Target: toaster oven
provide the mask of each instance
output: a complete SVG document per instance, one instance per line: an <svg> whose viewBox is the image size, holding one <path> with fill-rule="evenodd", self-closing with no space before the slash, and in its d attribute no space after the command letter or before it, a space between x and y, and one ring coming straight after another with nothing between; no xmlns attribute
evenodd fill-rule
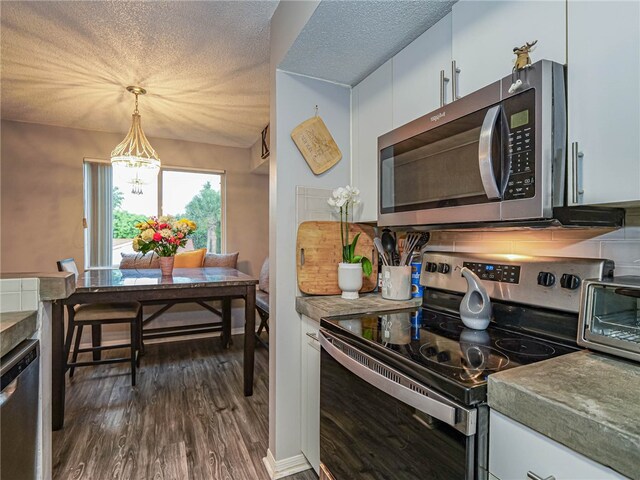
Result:
<svg viewBox="0 0 640 480"><path fill-rule="evenodd" d="M592 350L600 351L640 362L640 276L622 276L601 280L588 280L583 283L581 309L579 317L578 344Z"/></svg>

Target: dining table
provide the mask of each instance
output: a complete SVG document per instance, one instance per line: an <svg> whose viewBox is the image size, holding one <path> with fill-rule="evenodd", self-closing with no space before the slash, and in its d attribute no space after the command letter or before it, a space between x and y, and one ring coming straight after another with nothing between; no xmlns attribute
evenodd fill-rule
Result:
<svg viewBox="0 0 640 480"><path fill-rule="evenodd" d="M52 311L52 408L53 430L60 430L64 424L66 362L64 348L65 329L64 306L77 304L134 301L156 303L163 301L170 302L188 302L201 303L212 300L219 300L223 302L222 315L223 343L230 338L231 326L231 299L244 299L245 311L244 340L244 396L252 396L253 390L255 336L255 296L258 280L233 268L214 267L210 268L175 268L171 276L163 276L160 269L93 269L82 272L77 276L75 292L65 299L54 301Z"/></svg>

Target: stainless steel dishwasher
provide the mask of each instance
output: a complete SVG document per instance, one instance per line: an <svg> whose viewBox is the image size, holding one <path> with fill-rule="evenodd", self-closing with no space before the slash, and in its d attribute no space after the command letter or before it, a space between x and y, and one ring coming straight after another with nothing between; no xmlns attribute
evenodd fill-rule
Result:
<svg viewBox="0 0 640 480"><path fill-rule="evenodd" d="M0 410L0 423L1 427L0 436L0 478L16 480L32 480L36 478L36 459L39 385L39 342L35 340L26 340L2 358L0 369L1 377Z"/></svg>

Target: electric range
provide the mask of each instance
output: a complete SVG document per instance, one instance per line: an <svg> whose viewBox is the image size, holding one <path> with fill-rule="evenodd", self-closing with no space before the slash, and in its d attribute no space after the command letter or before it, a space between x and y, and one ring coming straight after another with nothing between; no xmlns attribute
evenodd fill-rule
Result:
<svg viewBox="0 0 640 480"><path fill-rule="evenodd" d="M488 409L486 404L488 375L576 351L580 285L586 278L603 278L612 275L613 263L608 260L428 252L423 257L421 284L425 286L423 305L417 308L330 317L321 320L321 462L335 479L358 478L360 472L364 478L442 478L487 479ZM464 326L457 311L466 289L466 282L459 271L464 265L480 277L491 298L493 310L491 323L486 330L472 330ZM397 447L390 456L387 448L389 441Z"/></svg>

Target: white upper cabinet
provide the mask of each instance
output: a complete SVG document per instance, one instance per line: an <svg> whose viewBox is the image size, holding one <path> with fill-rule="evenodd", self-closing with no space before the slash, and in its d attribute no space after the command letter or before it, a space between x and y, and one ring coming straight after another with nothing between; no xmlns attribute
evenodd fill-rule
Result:
<svg viewBox="0 0 640 480"><path fill-rule="evenodd" d="M481 88L511 73L514 63L513 48L538 39L537 45L531 54L532 62L543 59L551 60L562 64L566 64L566 5L564 0L538 1L519 1L513 0L495 1L461 0L452 7L452 58L456 63L459 72L456 78L459 97L463 96Z"/></svg>
<svg viewBox="0 0 640 480"><path fill-rule="evenodd" d="M568 2L568 114L569 204L599 204L640 200L640 3L636 1L572 1Z"/></svg>
<svg viewBox="0 0 640 480"><path fill-rule="evenodd" d="M451 63L451 13L450 13L396 55L393 59L393 128L399 127L440 107L443 99L445 104L451 101L450 73Z"/></svg>
<svg viewBox="0 0 640 480"><path fill-rule="evenodd" d="M378 209L378 154L377 141L379 136L393 129L392 116L393 112L392 97L392 60L389 60L352 89L352 166L351 173L352 185L361 189L361 208L355 212L354 220L364 222L376 222Z"/></svg>

